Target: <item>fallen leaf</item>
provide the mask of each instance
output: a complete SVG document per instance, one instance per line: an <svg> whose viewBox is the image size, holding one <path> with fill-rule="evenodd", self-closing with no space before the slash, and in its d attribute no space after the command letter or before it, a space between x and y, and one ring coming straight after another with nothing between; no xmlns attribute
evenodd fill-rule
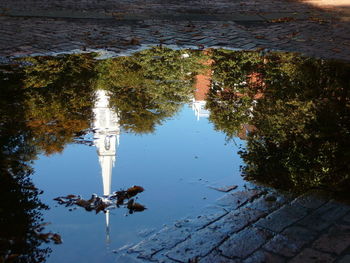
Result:
<svg viewBox="0 0 350 263"><path fill-rule="evenodd" d="M96 206L95 211L97 215L100 211L104 211L105 213L105 210L108 206L108 204L104 203L100 203Z"/></svg>
<svg viewBox="0 0 350 263"><path fill-rule="evenodd" d="M320 24L324 24L330 22L326 20L321 18L315 17L309 17L309 20L315 22L319 23Z"/></svg>
<svg viewBox="0 0 350 263"><path fill-rule="evenodd" d="M82 207L87 208L90 204L90 202L89 201L82 199L80 199L76 201L75 204Z"/></svg>
<svg viewBox="0 0 350 263"><path fill-rule="evenodd" d="M144 188L140 186L133 186L125 190L117 191L110 195L106 196L100 197L94 194L87 200L83 199L79 196L75 195L69 195L62 197L58 197L53 200L57 201L60 204L65 206L70 207L74 205L85 208L85 210L90 211L95 211L97 215L97 213L115 208L119 208L121 206L128 208L130 213L137 212L145 210L145 207L142 205L134 202L134 199L131 198L144 191ZM72 211L71 207L69 211Z"/></svg>
<svg viewBox="0 0 350 263"><path fill-rule="evenodd" d="M296 19L292 17L283 17L281 18L269 20L269 22L274 23L281 23L295 21Z"/></svg>
<svg viewBox="0 0 350 263"><path fill-rule="evenodd" d="M126 190L127 194L129 198L134 196L144 191L144 188L140 186L134 186Z"/></svg>
<svg viewBox="0 0 350 263"><path fill-rule="evenodd" d="M134 201L132 198L128 203L128 204L127 208L129 209L129 213L132 214L134 212L141 212L145 210L146 209L145 206L142 205L138 203L134 202Z"/></svg>

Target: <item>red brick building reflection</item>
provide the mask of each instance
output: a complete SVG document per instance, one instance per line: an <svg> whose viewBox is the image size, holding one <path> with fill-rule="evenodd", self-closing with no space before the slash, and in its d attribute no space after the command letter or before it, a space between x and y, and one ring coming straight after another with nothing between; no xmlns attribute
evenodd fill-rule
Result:
<svg viewBox="0 0 350 263"><path fill-rule="evenodd" d="M211 69L207 69L201 74L196 75L195 78L195 87L194 96L192 104L192 108L195 112L198 121L201 117L205 117L205 118L209 117L209 111L205 109L207 95L211 87L211 83L212 73ZM204 64L209 65L211 65L212 61L213 60L209 60L204 63Z"/></svg>
<svg viewBox="0 0 350 263"><path fill-rule="evenodd" d="M192 108L195 112L198 121L201 117L208 118L211 113L205 108L206 104L207 95L210 90L212 86L212 71L210 67L202 73L195 76L195 82L194 86L195 88L193 100L192 104ZM247 85L250 89L255 91L251 96L255 103L259 99L263 98L264 94L265 84L261 73L253 72L247 76ZM253 131L257 128L253 125L247 124L243 124L241 130L237 132L237 137L243 140L247 140L248 133ZM240 92L235 92L234 97L242 97L248 95ZM203 63L205 65L212 65L214 61L211 58Z"/></svg>

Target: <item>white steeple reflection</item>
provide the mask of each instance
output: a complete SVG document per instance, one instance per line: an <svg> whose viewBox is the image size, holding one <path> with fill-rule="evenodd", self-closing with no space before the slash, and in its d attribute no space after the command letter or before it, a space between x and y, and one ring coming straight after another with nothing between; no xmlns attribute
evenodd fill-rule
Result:
<svg viewBox="0 0 350 263"><path fill-rule="evenodd" d="M95 131L94 144L96 146L102 173L103 191L103 195L107 196L111 194L112 169L114 166L116 158L116 148L119 144L119 133L120 135L119 119L117 114L114 110L109 107L109 100L110 98L107 91L101 89L96 91L96 99L93 111L94 113L94 118L93 127ZM106 213L106 222L107 242L109 242L109 210Z"/></svg>

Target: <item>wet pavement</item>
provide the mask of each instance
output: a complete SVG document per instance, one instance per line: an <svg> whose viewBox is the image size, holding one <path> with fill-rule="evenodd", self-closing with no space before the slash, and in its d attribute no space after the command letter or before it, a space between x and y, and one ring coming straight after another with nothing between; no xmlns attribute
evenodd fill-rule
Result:
<svg viewBox="0 0 350 263"><path fill-rule="evenodd" d="M337 262L347 262L350 256L350 206L336 202L321 192L313 191L295 198L290 195L276 192L271 189L257 188L251 188L246 190L228 194L220 199L206 212L197 217L180 220L171 226L166 227L151 237L132 247L118 252L122 254L118 259L122 262L236 262ZM136 260L131 256L137 255Z"/></svg>
<svg viewBox="0 0 350 263"><path fill-rule="evenodd" d="M310 55L329 58L350 59L350 17L349 6L335 1L314 1L286 1L282 0L266 1L259 0L241 1L199 1L165 1L103 1L45 1L13 1L7 0L0 3L0 56L20 56L34 54L46 54L52 52L67 52L72 50L105 49L118 53L122 53L127 50L140 48L140 45L171 45L178 47L192 46L198 48L212 47L216 46L232 48L251 49L264 48L269 49L300 52Z"/></svg>

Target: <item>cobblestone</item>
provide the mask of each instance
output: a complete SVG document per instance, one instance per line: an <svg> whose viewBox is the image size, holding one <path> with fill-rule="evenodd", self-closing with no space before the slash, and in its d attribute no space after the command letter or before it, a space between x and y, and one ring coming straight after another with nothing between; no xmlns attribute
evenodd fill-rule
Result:
<svg viewBox="0 0 350 263"><path fill-rule="evenodd" d="M293 200L292 204L299 205L309 209L316 209L326 203L328 199L327 198L326 196L322 196L316 192L311 195L309 194L311 193L305 194Z"/></svg>
<svg viewBox="0 0 350 263"><path fill-rule="evenodd" d="M181 229L181 230L176 227L166 227L159 232L154 235L147 240L143 241L129 249L129 253L138 253L138 257L144 259L151 260L153 255L163 250L169 249L173 247L178 243L185 240L189 237L190 233L189 229Z"/></svg>
<svg viewBox="0 0 350 263"><path fill-rule="evenodd" d="M330 255L325 253L319 252L315 250L307 248L307 249L304 250L289 262L292 263L298 263L302 262L315 263L329 263L334 262L335 258Z"/></svg>
<svg viewBox="0 0 350 263"><path fill-rule="evenodd" d="M343 221L350 224L350 213L347 214L347 215L343 217Z"/></svg>
<svg viewBox="0 0 350 263"><path fill-rule="evenodd" d="M260 220L255 224L256 226L266 228L277 233L280 232L287 227L298 221L307 215L307 210L304 208L300 206L293 204L287 204L278 210L272 213L265 218L264 218Z"/></svg>
<svg viewBox="0 0 350 263"><path fill-rule="evenodd" d="M212 207L200 217L181 220L175 223L182 232L185 228L186 233L182 240L178 239L169 246L164 246L162 239L172 239L175 229L167 227L148 239L133 247L128 251L130 255L147 260L146 262L187 262L191 261L216 263L283 262L331 262L335 260L344 261L350 246L350 239L349 234L350 226L345 223L350 206L336 201L329 201L329 197L315 192L310 192L296 198L267 189L250 189L227 194L216 203L224 201L224 210L220 210L220 207ZM316 227L302 226L303 222L311 220ZM233 202L230 208L228 199Z"/></svg>
<svg viewBox="0 0 350 263"><path fill-rule="evenodd" d="M262 191L253 189L253 190L242 191L236 192L232 194L228 194L217 200L216 205L229 208L229 209L234 210L255 198L259 197L262 193Z"/></svg>
<svg viewBox="0 0 350 263"><path fill-rule="evenodd" d="M251 254L266 242L270 238L274 235L266 230L253 227L248 227L243 230L233 235L220 246L219 249L223 255L232 258L245 258Z"/></svg>
<svg viewBox="0 0 350 263"><path fill-rule="evenodd" d="M169 252L165 255L171 259L174 259L178 261L184 261L186 262L191 259L197 257L203 257L210 253L215 247L228 237L228 233L224 233L210 228L206 228L195 233L188 239L169 251Z"/></svg>
<svg viewBox="0 0 350 263"><path fill-rule="evenodd" d="M296 255L304 245L308 243L316 237L316 233L312 231L299 227L293 226L288 228L280 234L277 235L267 243L264 247L267 250L281 255L285 257L291 257Z"/></svg>
<svg viewBox="0 0 350 263"><path fill-rule="evenodd" d="M281 257L265 251L263 250L259 250L253 254L243 261L243 263L283 263L287 261L285 259Z"/></svg>
<svg viewBox="0 0 350 263"><path fill-rule="evenodd" d="M241 260L234 259L230 259L223 256L218 250L215 250L210 253L210 254L203 258L198 262L203 263L211 263L215 262L220 263L239 263L240 261Z"/></svg>
<svg viewBox="0 0 350 263"><path fill-rule="evenodd" d="M350 228L349 226L339 225L335 225L330 229L328 233L323 235L317 240L313 243L312 247L318 250L330 253L338 254L339 255L346 249L350 246Z"/></svg>
<svg viewBox="0 0 350 263"><path fill-rule="evenodd" d="M231 234L232 233L239 231L245 227L253 223L258 220L258 219L267 215L269 213L266 211L262 211L257 209L253 209L248 207L243 207L241 208L231 212L219 220L214 222L214 223L209 225L208 228L212 229L218 232L227 233Z"/></svg>
<svg viewBox="0 0 350 263"><path fill-rule="evenodd" d="M317 231L321 231L325 229L331 225L338 219L346 214L349 210L349 206L347 206L334 202L335 201L330 201L313 212L299 222L299 224L310 229Z"/></svg>
<svg viewBox="0 0 350 263"><path fill-rule="evenodd" d="M350 262L350 255L345 255L345 256L341 258L338 262L339 263L346 263Z"/></svg>

